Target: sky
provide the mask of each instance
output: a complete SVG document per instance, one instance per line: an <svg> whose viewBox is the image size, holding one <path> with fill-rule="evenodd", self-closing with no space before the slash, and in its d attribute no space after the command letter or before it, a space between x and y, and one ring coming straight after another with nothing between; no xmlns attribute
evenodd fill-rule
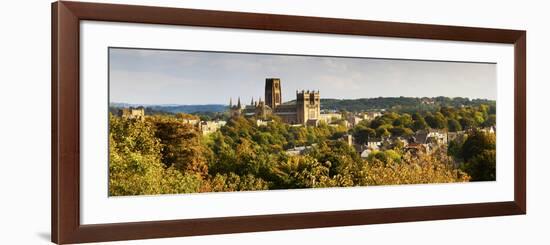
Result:
<svg viewBox="0 0 550 245"><path fill-rule="evenodd" d="M183 105L202 104L228 104L231 97L235 103L239 96L243 103L249 103L252 97L256 100L264 95L265 78L281 78L283 102L295 99L296 90L319 90L322 98L347 99L382 97L434 97L439 96L496 99L496 64L457 62L330 57L212 52L136 49L109 48L109 84L110 102L137 104L179 104Z"/></svg>

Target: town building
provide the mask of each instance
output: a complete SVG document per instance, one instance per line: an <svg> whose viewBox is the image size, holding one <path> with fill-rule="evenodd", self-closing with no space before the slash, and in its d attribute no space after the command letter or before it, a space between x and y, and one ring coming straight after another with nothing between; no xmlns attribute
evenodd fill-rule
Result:
<svg viewBox="0 0 550 245"><path fill-rule="evenodd" d="M448 138L448 134L446 131L438 129L427 129L425 130L421 130L417 131L413 137L413 142L423 144L431 144L440 145L447 144Z"/></svg>
<svg viewBox="0 0 550 245"><path fill-rule="evenodd" d="M182 123L187 124L193 125L197 125L200 121L199 119L195 119L183 118L184 119L179 119Z"/></svg>
<svg viewBox="0 0 550 245"><path fill-rule="evenodd" d="M327 112L329 113L321 113L319 119L327 123L328 124L330 124L334 122L342 119L342 117L341 113L331 112Z"/></svg>
<svg viewBox="0 0 550 245"><path fill-rule="evenodd" d="M449 133L444 130L438 129L428 129L424 130L420 130L416 132L414 136L409 139L409 144L405 146L405 151L416 153L421 152L426 153L430 153L435 150L443 146L448 144L449 138L450 137ZM451 137L456 138L457 133L453 133Z"/></svg>
<svg viewBox="0 0 550 245"><path fill-rule="evenodd" d="M203 135L207 135L213 133L217 131L222 127L226 125L226 121L201 121L198 125L199 129Z"/></svg>
<svg viewBox="0 0 550 245"><path fill-rule="evenodd" d="M364 119L355 115L351 113L347 116L347 122L349 123L350 127L354 127L360 123L360 122L364 120Z"/></svg>
<svg viewBox="0 0 550 245"><path fill-rule="evenodd" d="M491 134L495 134L496 132L495 127L493 126L489 126L491 127L487 127L480 129L480 131Z"/></svg>
<svg viewBox="0 0 550 245"><path fill-rule="evenodd" d="M382 116L382 113L378 111L371 111L369 112L365 112L361 115L359 116L363 119L361 120L366 120L370 121L375 119L377 117Z"/></svg>
<svg viewBox="0 0 550 245"><path fill-rule="evenodd" d="M258 119L256 121L256 126L260 127L261 126L267 126L270 121Z"/></svg>

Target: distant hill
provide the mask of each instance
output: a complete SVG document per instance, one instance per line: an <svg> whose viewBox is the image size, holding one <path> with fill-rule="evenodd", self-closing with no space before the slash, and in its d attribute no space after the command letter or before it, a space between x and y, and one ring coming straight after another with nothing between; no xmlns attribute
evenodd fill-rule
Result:
<svg viewBox="0 0 550 245"><path fill-rule="evenodd" d="M190 113L211 112L223 112L227 110L227 105L217 104L192 105L155 105L139 104L117 103L111 103L109 107L115 108L119 108L136 107L140 106L144 107L147 111L155 112L174 113L185 113L192 114Z"/></svg>
<svg viewBox="0 0 550 245"><path fill-rule="evenodd" d="M496 105L495 100L461 98L461 97L452 98L446 97L419 98L417 97L380 97L376 98L346 99L321 99L321 110L334 110L339 111L343 110L352 112L356 112L374 110L393 110L402 112L423 111L428 111L435 110L442 106L456 107L465 106L477 106L481 104ZM181 113L196 114L213 115L219 113L227 112L228 105L218 104L188 105L155 105L139 104L117 103L111 103L110 107L114 112L119 108L136 107L141 106L145 107L146 114L168 113L170 114ZM284 104L296 104L295 100L284 102Z"/></svg>
<svg viewBox="0 0 550 245"><path fill-rule="evenodd" d="M226 105L216 104L209 104L205 105L178 105L168 106L158 105L152 106L148 106L146 107L156 111L161 111L173 113L186 113L209 112L223 112L227 110L227 106Z"/></svg>
<svg viewBox="0 0 550 245"><path fill-rule="evenodd" d="M479 99L473 99L458 97L454 98L444 97L437 97L429 98L425 97L421 98L415 97L380 97L376 98L346 99L321 99L321 110L336 110L357 111L380 110L382 109L387 110L391 109L401 111L419 111L434 110L442 106L456 107L465 106L476 106L482 104L494 105L497 103L493 100ZM295 100L286 102L284 104L295 104Z"/></svg>

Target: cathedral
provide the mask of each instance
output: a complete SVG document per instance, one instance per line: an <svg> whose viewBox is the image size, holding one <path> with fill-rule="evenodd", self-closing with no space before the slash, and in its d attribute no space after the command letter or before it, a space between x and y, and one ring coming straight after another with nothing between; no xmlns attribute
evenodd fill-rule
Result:
<svg viewBox="0 0 550 245"><path fill-rule="evenodd" d="M265 102L260 97L258 101L251 100L250 105L242 105L239 97L237 104L233 105L231 98L229 107L231 116L241 116L252 117L252 116L264 119L271 115L275 115L281 118L283 122L290 124L317 125L321 117L320 110L320 96L319 91L296 91L296 100L293 102L282 103L281 81L277 78L267 78L265 84Z"/></svg>

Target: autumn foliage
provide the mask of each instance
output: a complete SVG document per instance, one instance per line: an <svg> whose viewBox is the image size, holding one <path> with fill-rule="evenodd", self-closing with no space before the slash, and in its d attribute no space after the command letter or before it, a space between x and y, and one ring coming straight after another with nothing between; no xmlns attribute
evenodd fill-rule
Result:
<svg viewBox="0 0 550 245"><path fill-rule="evenodd" d="M491 178L495 166L483 166L494 158L493 139L474 135L469 141L461 142L456 156L451 156L445 151L438 151L428 154L413 154L403 151L402 146L378 152L363 160L352 146L338 139L344 134L352 133L362 139L379 134L413 134L409 127L424 127L435 126L461 128L458 120L444 118L438 112L425 122L407 115L395 116L393 126L377 130L371 129L370 125L363 125L350 130L342 125L321 125L313 127L287 125L274 118L266 125L257 126L254 119L241 117L232 118L217 132L207 135L201 134L197 127L182 120L185 116L162 115L148 116L143 121L109 115L109 195L114 196L209 192L222 192L256 190L336 187L461 182L469 181L473 178ZM298 155L286 154L286 150L297 146L307 146L307 150ZM458 167L455 160L459 154L471 154L461 156L465 163L463 167ZM475 143L482 141L485 145L481 148L475 148ZM379 120L380 126L389 123ZM401 132L392 128L402 128ZM475 174L472 178L467 172Z"/></svg>

